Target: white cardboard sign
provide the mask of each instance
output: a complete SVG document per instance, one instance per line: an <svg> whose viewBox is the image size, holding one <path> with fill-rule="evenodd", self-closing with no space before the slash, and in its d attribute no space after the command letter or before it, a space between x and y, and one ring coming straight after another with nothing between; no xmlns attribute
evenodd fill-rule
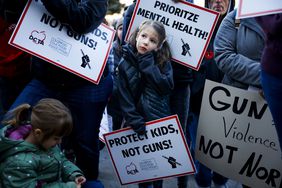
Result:
<svg viewBox="0 0 282 188"><path fill-rule="evenodd" d="M196 147L196 159L218 173L242 183L251 187L272 187L279 188L282 184L282 161L280 148L276 130L273 124L271 115L266 102L257 92L244 90L210 81L206 80L205 88L202 103L200 116L198 125Z"/></svg>
<svg viewBox="0 0 282 188"><path fill-rule="evenodd" d="M69 26L61 23L47 11L41 1L29 0L17 25L13 34L10 39L9 43L14 46L33 55L43 59L53 64L77 75L98 85L99 82L105 67L112 42L114 37L115 31L106 25L102 24L92 32L87 34L78 34L72 31Z"/></svg>
<svg viewBox="0 0 282 188"><path fill-rule="evenodd" d="M126 39L127 41L134 30L139 27L142 22L149 19L161 22L165 27L167 35L167 40L170 45L172 53L172 59L177 62L193 69L198 70L210 40L218 19L219 15L217 12L192 4L187 2L181 1L179 3L175 3L171 0L137 0L133 15L127 32Z"/></svg>
<svg viewBox="0 0 282 188"><path fill-rule="evenodd" d="M240 19L243 18L253 17L266 15L278 13L282 13L282 1L280 0L239 0L238 6L237 15L236 17Z"/></svg>
<svg viewBox="0 0 282 188"><path fill-rule="evenodd" d="M104 139L117 175L122 186L123 185L137 183L177 176L181 176L195 173L195 167L182 130L177 116L175 115L146 123L146 134L142 136L137 135L131 128L122 129L104 134Z"/></svg>

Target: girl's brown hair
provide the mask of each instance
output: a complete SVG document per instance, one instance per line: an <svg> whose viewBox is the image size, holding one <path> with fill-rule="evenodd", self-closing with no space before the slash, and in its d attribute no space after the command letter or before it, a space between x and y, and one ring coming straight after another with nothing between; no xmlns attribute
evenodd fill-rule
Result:
<svg viewBox="0 0 282 188"><path fill-rule="evenodd" d="M159 41L158 48L156 52L156 59L159 64L162 65L171 58L171 53L169 45L166 39L166 32L163 24L157 21L150 20L146 20L142 22L142 24L135 30L134 30L129 39L129 43L134 47L136 48L136 39L138 35L138 33L142 31L145 28L149 26L153 27L156 32L158 33Z"/></svg>
<svg viewBox="0 0 282 188"><path fill-rule="evenodd" d="M40 100L33 108L28 104L23 104L8 112L3 123L6 125L19 126L23 124L31 124L33 130L37 129L41 129L44 134L43 140L47 139L53 135L60 136L65 136L70 134L73 125L72 118L71 114L69 110L64 104L57 100L49 98L45 98Z"/></svg>

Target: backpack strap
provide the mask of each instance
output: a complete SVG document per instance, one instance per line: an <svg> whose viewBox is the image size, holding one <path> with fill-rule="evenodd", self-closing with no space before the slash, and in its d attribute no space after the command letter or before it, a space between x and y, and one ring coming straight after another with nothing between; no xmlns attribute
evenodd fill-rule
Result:
<svg viewBox="0 0 282 188"><path fill-rule="evenodd" d="M240 25L240 19L235 19L235 28L238 29Z"/></svg>

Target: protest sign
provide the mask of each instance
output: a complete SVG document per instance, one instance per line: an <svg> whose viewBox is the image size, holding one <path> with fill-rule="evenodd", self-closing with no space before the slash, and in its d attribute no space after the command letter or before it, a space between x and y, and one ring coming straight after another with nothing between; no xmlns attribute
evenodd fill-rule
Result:
<svg viewBox="0 0 282 188"><path fill-rule="evenodd" d="M43 59L55 65L79 76L96 84L98 84L105 68L107 59L114 36L115 31L106 25L102 24L96 29L90 33L86 34L79 34L74 32L71 28L54 17L46 10L41 1L29 0L10 40L9 43L14 46L33 55Z"/></svg>
<svg viewBox="0 0 282 188"><path fill-rule="evenodd" d="M196 159L218 173L242 183L251 187L273 187L277 188L281 187L282 165L281 152L276 130L266 101L260 96L258 92L244 90L206 80L197 132L196 151Z"/></svg>
<svg viewBox="0 0 282 188"><path fill-rule="evenodd" d="M239 19L251 17L261 16L266 15L278 13L282 13L282 1L280 0L266 0L268 1L262 0L239 0L236 19Z"/></svg>
<svg viewBox="0 0 282 188"><path fill-rule="evenodd" d="M146 135L139 135L130 128L121 129L113 132L104 134L104 138L117 175L122 186L123 185L148 181L153 181L159 179L190 174L195 173L195 169L185 137L182 130L177 116L175 115L146 123Z"/></svg>
<svg viewBox="0 0 282 188"><path fill-rule="evenodd" d="M217 12L192 4L182 1L175 3L170 0L154 0L150 1L144 0L137 0L133 15L126 36L126 41L135 29L139 27L142 22L149 19L161 22L165 27L167 35L167 40L170 45L172 53L172 59L177 62L193 69L198 70L210 40L218 19L219 15Z"/></svg>

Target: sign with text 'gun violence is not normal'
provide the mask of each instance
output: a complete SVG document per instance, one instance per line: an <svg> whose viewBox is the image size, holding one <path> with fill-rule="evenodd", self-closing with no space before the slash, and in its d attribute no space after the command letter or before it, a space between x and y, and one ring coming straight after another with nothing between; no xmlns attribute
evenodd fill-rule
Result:
<svg viewBox="0 0 282 188"><path fill-rule="evenodd" d="M177 62L193 69L198 70L210 40L218 19L219 15L217 12L192 4L183 1L175 3L171 0L137 0L136 4L126 37L126 40L128 40L132 32L139 27L142 22L149 19L161 22L165 27L167 35L167 40L170 45L172 53L172 59Z"/></svg>
<svg viewBox="0 0 282 188"><path fill-rule="evenodd" d="M61 22L50 14L45 8L41 1L29 0L13 34L10 39L9 43L14 46L33 55L43 59L55 65L79 76L96 84L100 83L99 82L105 67L112 42L114 38L115 32L114 30L102 23L98 28L91 32L86 34L79 34L75 32L67 25Z"/></svg>
<svg viewBox="0 0 282 188"><path fill-rule="evenodd" d="M195 173L195 167L184 135L177 116L173 115L168 117L146 123L146 135L139 135L130 128L121 129L116 131L104 134L104 139L117 175L122 186L123 185L151 181L159 179L177 176L181 176Z"/></svg>
<svg viewBox="0 0 282 188"><path fill-rule="evenodd" d="M254 188L282 188L282 162L281 153L277 133L267 104L257 91L249 91L206 80L197 132L196 150L196 159L218 173Z"/></svg>

